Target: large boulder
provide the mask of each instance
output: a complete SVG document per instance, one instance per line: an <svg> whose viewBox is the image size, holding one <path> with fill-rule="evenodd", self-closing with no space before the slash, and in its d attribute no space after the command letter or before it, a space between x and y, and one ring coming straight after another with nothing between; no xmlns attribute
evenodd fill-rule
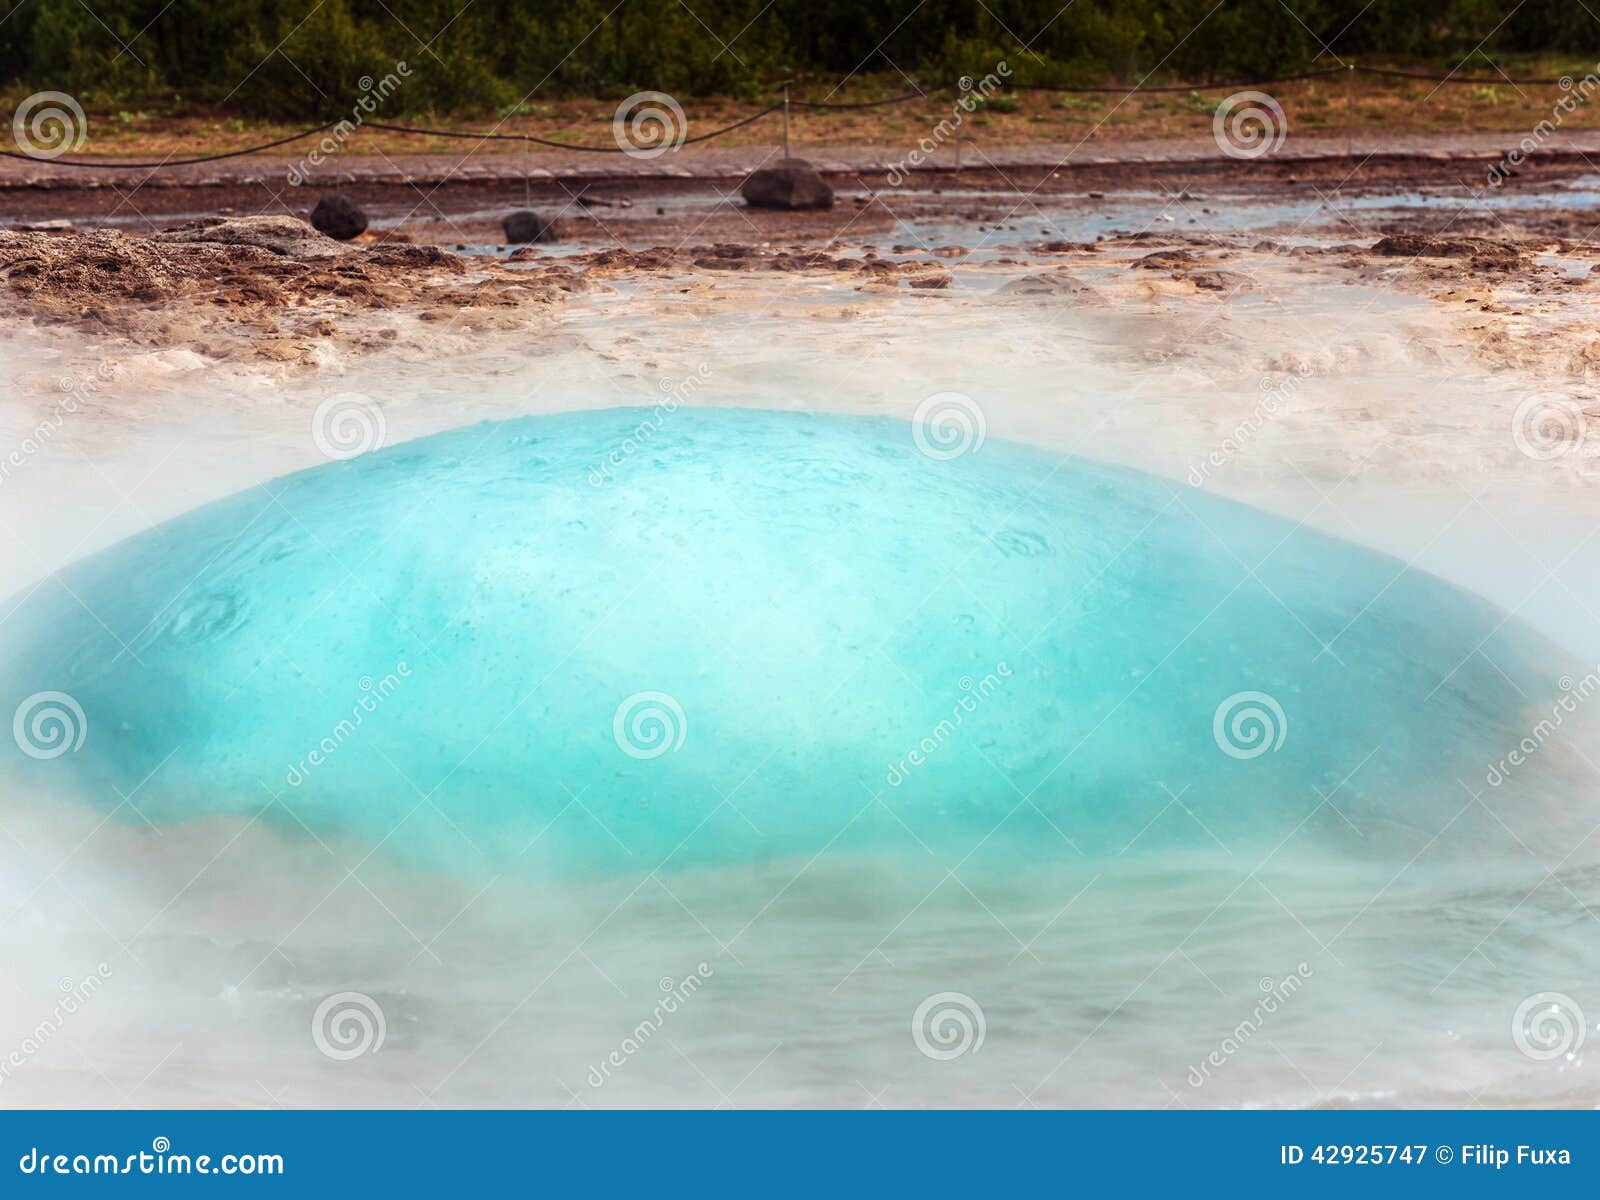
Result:
<svg viewBox="0 0 1600 1200"><path fill-rule="evenodd" d="M519 210L509 213L502 222L507 244L520 244L540 242L553 242L557 240L553 224L538 214L527 210Z"/></svg>
<svg viewBox="0 0 1600 1200"><path fill-rule="evenodd" d="M328 236L341 241L348 241L362 234L368 227L368 216L347 197L341 194L322 194L311 214L310 221L315 229Z"/></svg>
<svg viewBox="0 0 1600 1200"><path fill-rule="evenodd" d="M833 205L835 195L811 163L803 159L785 158L751 173L741 187L741 194L750 207L786 210L830 209Z"/></svg>

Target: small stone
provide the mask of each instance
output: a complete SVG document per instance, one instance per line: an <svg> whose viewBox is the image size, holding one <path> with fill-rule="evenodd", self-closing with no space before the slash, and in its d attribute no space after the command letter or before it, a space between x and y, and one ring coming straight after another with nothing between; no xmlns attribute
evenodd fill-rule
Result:
<svg viewBox="0 0 1600 1200"><path fill-rule="evenodd" d="M741 187L741 194L749 207L788 210L830 209L834 202L834 193L811 163L803 159L787 158L750 173Z"/></svg>
<svg viewBox="0 0 1600 1200"><path fill-rule="evenodd" d="M557 240L552 223L534 212L523 210L510 212L502 222L507 244L522 244L540 242L553 242Z"/></svg>

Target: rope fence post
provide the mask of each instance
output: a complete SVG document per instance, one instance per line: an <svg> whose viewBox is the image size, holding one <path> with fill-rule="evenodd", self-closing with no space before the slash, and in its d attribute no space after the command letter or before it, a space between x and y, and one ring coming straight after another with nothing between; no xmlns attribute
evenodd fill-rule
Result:
<svg viewBox="0 0 1600 1200"><path fill-rule="evenodd" d="M1356 70L1356 65L1353 60L1345 74L1346 128L1346 150L1347 158L1353 157L1353 80Z"/></svg>
<svg viewBox="0 0 1600 1200"><path fill-rule="evenodd" d="M786 80L783 85L783 157L786 159L790 157L790 111L789 84Z"/></svg>

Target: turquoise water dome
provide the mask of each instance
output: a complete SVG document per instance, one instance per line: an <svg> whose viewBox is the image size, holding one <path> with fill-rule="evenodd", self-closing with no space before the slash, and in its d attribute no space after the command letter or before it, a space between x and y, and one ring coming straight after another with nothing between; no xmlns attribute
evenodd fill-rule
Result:
<svg viewBox="0 0 1600 1200"><path fill-rule="evenodd" d="M1484 601L1394 560L1154 477L990 439L951 457L898 420L707 409L605 411L481 424L317 467L209 504L80 562L8 605L0 635L5 711L17 714L1 767L10 779L116 808L124 794L156 825L233 812L374 846L440 869L615 871L878 848L1073 858L1177 846L1213 849L1350 826L1367 846L1412 853L1462 808L1462 789L1525 734L1528 708L1546 706L1566 665L1555 648ZM1499 809L1530 837L1553 828L1527 801Z"/></svg>

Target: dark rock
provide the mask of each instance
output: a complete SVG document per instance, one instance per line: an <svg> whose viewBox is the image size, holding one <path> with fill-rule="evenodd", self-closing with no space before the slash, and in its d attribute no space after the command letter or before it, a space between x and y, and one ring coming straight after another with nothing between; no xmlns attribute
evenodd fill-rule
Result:
<svg viewBox="0 0 1600 1200"><path fill-rule="evenodd" d="M365 213L347 197L337 192L320 197L310 216L310 223L318 231L339 241L348 241L362 234L368 228L368 219Z"/></svg>
<svg viewBox="0 0 1600 1200"><path fill-rule="evenodd" d="M1389 257L1421 257L1495 259L1515 262L1520 256L1519 251L1510 243L1475 237L1443 237L1427 235L1395 235L1382 238L1370 249L1373 255Z"/></svg>
<svg viewBox="0 0 1600 1200"><path fill-rule="evenodd" d="M347 253L347 249L298 218L286 215L257 216L224 218L205 218L167 229L154 235L152 240L165 243L207 243L238 246L252 246L291 258L316 258Z"/></svg>
<svg viewBox="0 0 1600 1200"><path fill-rule="evenodd" d="M1136 268L1151 269L1182 268L1194 265L1198 261L1190 251L1179 249L1154 252L1137 259L1130 265Z"/></svg>
<svg viewBox="0 0 1600 1200"><path fill-rule="evenodd" d="M518 210L510 213L502 220L507 244L521 244L541 242L553 242L557 240L553 224L534 212L523 210Z"/></svg>
<svg viewBox="0 0 1600 1200"><path fill-rule="evenodd" d="M741 194L749 207L788 210L830 209L834 202L834 194L811 163L803 159L787 158L752 172L741 186Z"/></svg>

